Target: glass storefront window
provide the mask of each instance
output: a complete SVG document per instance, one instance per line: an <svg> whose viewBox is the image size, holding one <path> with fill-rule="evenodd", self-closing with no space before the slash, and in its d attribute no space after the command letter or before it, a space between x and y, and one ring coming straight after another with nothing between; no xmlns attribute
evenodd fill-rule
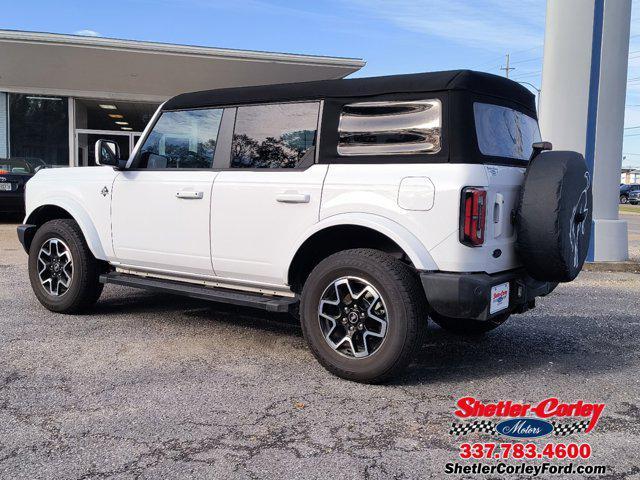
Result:
<svg viewBox="0 0 640 480"><path fill-rule="evenodd" d="M83 99L77 98L75 101L75 127L78 129L85 129L107 131L111 130L129 132L142 132L157 108L159 104L137 102L108 100L88 99Z"/></svg>
<svg viewBox="0 0 640 480"><path fill-rule="evenodd" d="M54 97L23 94L9 94L9 136L10 156L30 160L38 160L49 166L69 166L69 132L68 99L64 97Z"/></svg>
<svg viewBox="0 0 640 480"><path fill-rule="evenodd" d="M128 158L135 144L145 127L152 117L158 105L154 103L123 101L116 100L76 98L74 102L75 106L75 158L75 164L79 166L95 166L94 146L97 140L102 139L112 140L118 143L122 158Z"/></svg>
<svg viewBox="0 0 640 480"><path fill-rule="evenodd" d="M95 145L97 141L101 139L113 141L117 143L120 149L121 158L128 158L130 149L131 148L129 135L119 135L115 134L111 135L103 133L92 134L86 133L77 133L77 155L76 160L78 166L96 166L95 155Z"/></svg>

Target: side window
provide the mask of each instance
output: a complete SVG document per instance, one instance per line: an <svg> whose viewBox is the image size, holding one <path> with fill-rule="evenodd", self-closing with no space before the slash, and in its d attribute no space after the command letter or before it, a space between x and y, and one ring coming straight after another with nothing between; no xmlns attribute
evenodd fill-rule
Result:
<svg viewBox="0 0 640 480"><path fill-rule="evenodd" d="M440 100L395 101L362 102L345 105L340 116L338 154L342 156L375 155L391 155L424 153L429 154L439 153L441 145L442 108Z"/></svg>
<svg viewBox="0 0 640 480"><path fill-rule="evenodd" d="M142 147L140 153L137 168L160 169L201 168L212 168L213 161L223 109L199 109L197 110L173 111L163 112Z"/></svg>
<svg viewBox="0 0 640 480"><path fill-rule="evenodd" d="M532 144L541 140L538 124L535 119L519 111L503 106L475 102L474 107L475 123L479 150L483 155L494 156L524 160L529 160L533 150Z"/></svg>
<svg viewBox="0 0 640 480"><path fill-rule="evenodd" d="M314 159L319 109L319 102L275 104L238 107L237 112L231 154L231 168L291 168L301 165L312 164Z"/></svg>

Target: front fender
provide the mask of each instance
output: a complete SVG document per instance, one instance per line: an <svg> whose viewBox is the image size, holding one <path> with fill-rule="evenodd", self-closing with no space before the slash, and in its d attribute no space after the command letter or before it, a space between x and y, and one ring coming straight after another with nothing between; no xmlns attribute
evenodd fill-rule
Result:
<svg viewBox="0 0 640 480"><path fill-rule="evenodd" d="M78 224L83 234L89 248L95 258L102 260L107 260L107 254L103 246L98 232L89 215L79 202L74 199L65 197L47 197L46 204L38 205L32 208L27 212L25 224L33 223L30 220L37 209L48 205L55 206L67 211Z"/></svg>
<svg viewBox="0 0 640 480"><path fill-rule="evenodd" d="M411 260L416 269L428 271L437 270L435 262L425 247L411 232L401 225L385 217L368 213L343 213L327 217L315 224L297 239L294 247L289 255L287 265L290 267L295 255L306 240L315 234L329 227L354 225L372 229L386 236L397 244ZM287 282L286 276L283 282Z"/></svg>

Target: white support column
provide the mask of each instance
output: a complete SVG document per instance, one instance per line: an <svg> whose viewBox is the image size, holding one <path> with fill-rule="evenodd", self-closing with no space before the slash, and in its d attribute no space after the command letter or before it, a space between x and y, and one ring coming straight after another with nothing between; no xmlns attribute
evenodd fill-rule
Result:
<svg viewBox="0 0 640 480"><path fill-rule="evenodd" d="M584 155L592 175L593 185L593 226L588 261L619 261L628 259L627 223L618 218L619 178L622 160L622 148L630 26L631 0L547 0L547 12L543 72L540 103L540 124L543 139L553 142L554 150L575 150Z"/></svg>

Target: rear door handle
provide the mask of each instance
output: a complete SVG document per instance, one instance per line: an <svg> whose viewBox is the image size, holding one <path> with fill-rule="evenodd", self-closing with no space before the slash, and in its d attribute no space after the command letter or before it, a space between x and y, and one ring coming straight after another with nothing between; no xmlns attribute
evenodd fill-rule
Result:
<svg viewBox="0 0 640 480"><path fill-rule="evenodd" d="M175 194L177 198L182 199L202 199L204 195L204 193L200 191L191 191L181 190L183 191L179 191Z"/></svg>
<svg viewBox="0 0 640 480"><path fill-rule="evenodd" d="M277 195L276 197L276 201L282 203L310 203L310 195L296 192L285 192Z"/></svg>

